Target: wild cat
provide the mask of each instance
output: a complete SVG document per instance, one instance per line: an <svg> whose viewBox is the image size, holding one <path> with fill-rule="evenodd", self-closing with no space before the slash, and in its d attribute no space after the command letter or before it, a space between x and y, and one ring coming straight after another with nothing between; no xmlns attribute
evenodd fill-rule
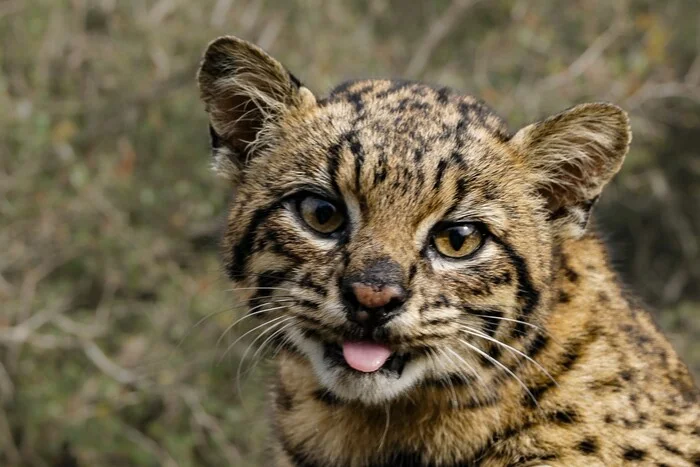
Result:
<svg viewBox="0 0 700 467"><path fill-rule="evenodd" d="M214 166L235 191L222 244L226 272L251 305L269 304L255 310L269 339L282 348L276 358L271 462L278 466L608 466L619 465L700 466L700 415L698 393L686 368L644 310L622 292L603 245L587 222L595 201L621 166L631 139L628 117L619 107L605 103L582 104L512 133L481 101L448 89L405 81L367 80L343 84L321 99L260 48L234 37L222 37L209 44L197 77L210 120Z"/></svg>

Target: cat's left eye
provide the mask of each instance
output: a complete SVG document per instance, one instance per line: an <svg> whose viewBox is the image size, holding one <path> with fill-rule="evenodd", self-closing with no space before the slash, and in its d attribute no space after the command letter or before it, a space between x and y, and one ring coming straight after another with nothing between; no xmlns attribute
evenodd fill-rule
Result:
<svg viewBox="0 0 700 467"><path fill-rule="evenodd" d="M469 223L454 225L445 227L438 230L433 234L433 240L434 248L443 256L456 259L463 259L475 253L483 244L485 237L481 230L475 224Z"/></svg>
<svg viewBox="0 0 700 467"><path fill-rule="evenodd" d="M345 216L341 209L332 202L312 196L306 196L298 202L297 209L301 218L310 228L319 233L325 235L329 235L338 232L345 222Z"/></svg>

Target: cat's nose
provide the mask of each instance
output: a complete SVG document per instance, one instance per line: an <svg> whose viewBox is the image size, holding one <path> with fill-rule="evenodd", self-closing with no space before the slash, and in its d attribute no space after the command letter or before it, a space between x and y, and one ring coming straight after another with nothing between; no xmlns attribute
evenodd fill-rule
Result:
<svg viewBox="0 0 700 467"><path fill-rule="evenodd" d="M397 306L402 304L405 300L405 292L402 287L395 285L380 285L360 283L355 283L351 285L353 295L359 304L369 309L385 308L391 305Z"/></svg>
<svg viewBox="0 0 700 467"><path fill-rule="evenodd" d="M404 288L398 285L388 284L380 284L360 283L352 283L345 295L345 299L348 306L348 318L364 327L369 328L376 327L385 323L397 315L406 299L407 294Z"/></svg>
<svg viewBox="0 0 700 467"><path fill-rule="evenodd" d="M393 261L383 260L372 263L358 273L350 274L343 279L342 291L348 314L348 318L366 328L374 327L384 324L400 312L408 294L403 284L403 276L400 266Z"/></svg>

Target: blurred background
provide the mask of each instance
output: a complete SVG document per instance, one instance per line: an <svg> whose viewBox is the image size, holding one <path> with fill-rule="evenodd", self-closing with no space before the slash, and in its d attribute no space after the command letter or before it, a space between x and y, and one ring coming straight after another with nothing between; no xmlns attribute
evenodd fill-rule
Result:
<svg viewBox="0 0 700 467"><path fill-rule="evenodd" d="M481 97L510 122L511 129L583 101L610 100L630 111L635 137L627 163L596 209L596 220L613 252L616 266L631 290L640 293L697 378L700 374L700 8L698 0L588 0L568 1L480 0L0 0L0 466L261 466L267 432L265 363L249 373L245 363L242 388L235 387L236 372L249 340L234 343L241 330L226 331L239 313L218 265L216 237L230 188L210 174L206 115L198 99L194 76L200 55L211 38L233 33L265 47L320 96L342 80L361 77L403 77L444 84Z"/></svg>

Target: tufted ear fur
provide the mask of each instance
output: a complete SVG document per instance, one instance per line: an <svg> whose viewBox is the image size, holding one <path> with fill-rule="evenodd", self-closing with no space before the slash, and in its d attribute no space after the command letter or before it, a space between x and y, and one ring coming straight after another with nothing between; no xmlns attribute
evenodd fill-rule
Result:
<svg viewBox="0 0 700 467"><path fill-rule="evenodd" d="M568 237L579 237L584 233L591 209L604 187L620 169L631 142L631 132L627 114L617 106L605 102L579 105L542 121L525 127L516 133L511 141L517 148L533 171L537 188L546 199L551 221L555 223L559 234Z"/></svg>
<svg viewBox="0 0 700 467"><path fill-rule="evenodd" d="M210 132L214 161L213 165L218 174L235 182L249 158L271 143L275 129L283 118L295 109L316 104L311 92L306 88L278 62L257 46L231 36L224 36L210 43L204 55L197 76L200 94L210 118Z"/></svg>

